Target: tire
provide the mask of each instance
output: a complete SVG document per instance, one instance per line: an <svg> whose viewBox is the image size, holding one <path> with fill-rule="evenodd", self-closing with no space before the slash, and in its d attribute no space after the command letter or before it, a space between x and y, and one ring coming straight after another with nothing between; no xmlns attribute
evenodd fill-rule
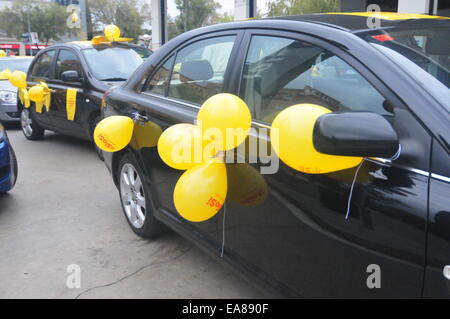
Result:
<svg viewBox="0 0 450 319"><path fill-rule="evenodd" d="M144 238L154 238L166 231L166 227L154 217L150 193L147 184L143 182L144 176L139 166L130 154L125 154L120 160L116 174L118 185L122 209L129 225L136 234Z"/></svg>
<svg viewBox="0 0 450 319"><path fill-rule="evenodd" d="M102 151L95 143L94 136L94 132L97 125L102 119L102 117L101 116L97 116L91 121L90 132L91 136L90 137L94 145L96 152L97 155L101 161L104 161L104 159Z"/></svg>
<svg viewBox="0 0 450 319"><path fill-rule="evenodd" d="M11 188L12 189L15 185L17 180L18 172L18 164L16 155L12 147L10 145L9 149L10 153L10 162L12 166Z"/></svg>
<svg viewBox="0 0 450 319"><path fill-rule="evenodd" d="M20 121L22 131L25 137L29 140L39 140L43 138L45 131L37 122L33 120L32 115L29 109L23 108L22 107Z"/></svg>

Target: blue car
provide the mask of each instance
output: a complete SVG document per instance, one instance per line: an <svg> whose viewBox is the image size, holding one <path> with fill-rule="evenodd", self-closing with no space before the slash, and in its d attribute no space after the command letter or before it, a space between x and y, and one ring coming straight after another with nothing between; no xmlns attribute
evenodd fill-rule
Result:
<svg viewBox="0 0 450 319"><path fill-rule="evenodd" d="M0 194L6 193L12 189L15 184L17 177L17 172L18 168L16 156L8 139L7 134L3 126L0 123Z"/></svg>

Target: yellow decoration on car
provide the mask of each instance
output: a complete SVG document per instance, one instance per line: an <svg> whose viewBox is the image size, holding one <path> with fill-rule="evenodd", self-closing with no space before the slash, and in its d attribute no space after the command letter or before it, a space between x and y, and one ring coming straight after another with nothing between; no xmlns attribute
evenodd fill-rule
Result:
<svg viewBox="0 0 450 319"><path fill-rule="evenodd" d="M360 16L380 19L383 20L396 20L419 19L450 19L449 17L435 16L420 14L399 13L391 12L379 12L370 11L366 12L335 12L327 13L325 14L343 15L347 15Z"/></svg>
<svg viewBox="0 0 450 319"><path fill-rule="evenodd" d="M118 38L120 38L121 32L119 28L115 25L113 24L109 24L111 25L107 25L104 30L104 34L107 40L111 42Z"/></svg>
<svg viewBox="0 0 450 319"><path fill-rule="evenodd" d="M43 103L44 94L44 90L42 86L36 85L29 89L28 94L29 92L29 97L31 101L35 102L36 110L37 113L42 113Z"/></svg>
<svg viewBox="0 0 450 319"><path fill-rule="evenodd" d="M216 215L223 205L227 194L227 175L226 168L224 163L206 163L191 168L185 172L179 179L175 186L173 198L176 209L181 216L187 220L193 222L201 222L209 219Z"/></svg>
<svg viewBox="0 0 450 319"><path fill-rule="evenodd" d="M35 102L36 110L37 113L42 113L43 106L45 105L47 112L49 111L50 107L51 98L51 94L52 90L50 90L45 82L40 82L40 84L38 84L30 88L28 92L29 97L31 101Z"/></svg>
<svg viewBox="0 0 450 319"><path fill-rule="evenodd" d="M76 109L76 99L78 90L77 89L69 88L67 89L66 98L66 105L67 119L71 121L73 121L75 117Z"/></svg>
<svg viewBox="0 0 450 319"><path fill-rule="evenodd" d="M112 24L105 27L103 36L97 36L92 39L92 45L95 45L110 44L113 42L128 42L134 40L131 38L122 38L120 37L121 33L120 29L115 25Z"/></svg>
<svg viewBox="0 0 450 319"><path fill-rule="evenodd" d="M22 104L25 108L29 108L30 106L30 100L28 95L26 77L26 73L19 71L16 70L10 74L8 79L10 83L14 86L18 88L19 96L19 98Z"/></svg>
<svg viewBox="0 0 450 319"><path fill-rule="evenodd" d="M146 123L134 125L133 138L130 145L137 149L141 149L146 147L148 148L156 146L160 137L162 133L161 127L155 123L151 122L146 122Z"/></svg>
<svg viewBox="0 0 450 319"><path fill-rule="evenodd" d="M245 102L236 95L225 93L220 93L208 98L202 105L197 116L198 125L201 126L204 139L213 139L219 150L229 150L234 148L244 142L248 135L251 125L251 116L250 111ZM213 136L216 134L220 136Z"/></svg>
<svg viewBox="0 0 450 319"><path fill-rule="evenodd" d="M196 165L203 163L203 153L204 145L200 129L195 125L184 123L180 123L170 127L163 132L158 141L158 152L161 159L169 166L175 169L184 170L188 169Z"/></svg>
<svg viewBox="0 0 450 319"><path fill-rule="evenodd" d="M116 116L118 115L108 117L100 121L97 125L94 131L94 139L95 143L98 147L104 151L109 152L115 152L119 151L124 148L129 144L132 137L133 132L134 124L133 120L129 117L125 116Z"/></svg>
<svg viewBox="0 0 450 319"><path fill-rule="evenodd" d="M7 54L4 50L0 50L0 57L4 57L8 55Z"/></svg>
<svg viewBox="0 0 450 319"><path fill-rule="evenodd" d="M332 112L322 106L311 104L298 104L285 109L277 115L272 124L270 135L272 146L279 158L287 165L294 169L304 173L315 174L323 174L350 168L357 166L363 159L360 157L338 156L319 153L315 148L313 142L313 132L316 121L320 116Z"/></svg>

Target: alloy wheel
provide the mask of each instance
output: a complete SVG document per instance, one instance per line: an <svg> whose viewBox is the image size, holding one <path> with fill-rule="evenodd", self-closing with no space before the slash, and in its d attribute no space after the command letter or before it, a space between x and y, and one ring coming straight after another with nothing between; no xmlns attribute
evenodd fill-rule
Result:
<svg viewBox="0 0 450 319"><path fill-rule="evenodd" d="M25 109L23 109L21 113L21 118L20 120L22 129L24 133L27 137L30 137L31 136L33 132L32 125L32 119L31 119L29 110Z"/></svg>
<svg viewBox="0 0 450 319"><path fill-rule="evenodd" d="M136 228L140 228L144 225L146 214L146 199L141 179L137 171L133 165L129 163L125 163L122 167L120 175L120 192L124 211L130 223Z"/></svg>

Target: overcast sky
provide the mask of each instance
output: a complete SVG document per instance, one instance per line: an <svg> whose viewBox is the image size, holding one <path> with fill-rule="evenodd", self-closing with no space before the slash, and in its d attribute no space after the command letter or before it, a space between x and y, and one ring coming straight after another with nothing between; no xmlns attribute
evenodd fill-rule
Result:
<svg viewBox="0 0 450 319"><path fill-rule="evenodd" d="M219 11L222 13L226 12L230 13L234 16L234 0L214 0L222 5ZM175 1L173 0L167 0L168 14L172 17L177 16L179 13L177 9L176 10ZM264 13L266 10L266 4L268 0L257 0L257 8L261 10Z"/></svg>

